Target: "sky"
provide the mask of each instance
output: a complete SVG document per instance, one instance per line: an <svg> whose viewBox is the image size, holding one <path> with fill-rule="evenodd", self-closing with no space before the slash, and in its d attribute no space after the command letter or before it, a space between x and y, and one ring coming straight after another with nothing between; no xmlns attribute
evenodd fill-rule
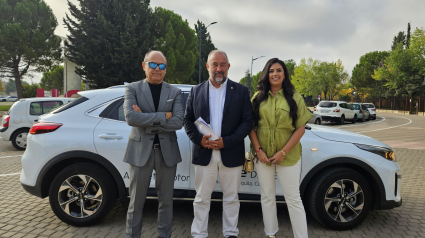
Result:
<svg viewBox="0 0 425 238"><path fill-rule="evenodd" d="M193 28L198 19L207 25L212 22L219 22L208 28L212 41L217 48L223 50L227 53L231 65L228 76L231 80L238 81L244 77L244 72L251 67L252 57L266 56L254 61L252 71L254 75L262 70L268 59L276 57L283 60L294 59L298 65L302 58L310 58L331 62L340 59L350 75L354 66L358 63L361 56L371 51L390 51L393 37L400 31L407 32L407 23L411 22L412 32L416 28L425 27L425 19L424 14L425 0L358 0L354 1L332 0L239 0L235 1L223 0L208 1L198 0L151 0L152 9L158 6L174 11L188 21L189 25ZM65 36L69 33L63 24L64 13L69 12L66 0L44 0L52 9L59 23L55 33L61 36ZM35 76L32 81L39 82L39 76ZM78 5L78 0L69 0L74 4Z"/></svg>

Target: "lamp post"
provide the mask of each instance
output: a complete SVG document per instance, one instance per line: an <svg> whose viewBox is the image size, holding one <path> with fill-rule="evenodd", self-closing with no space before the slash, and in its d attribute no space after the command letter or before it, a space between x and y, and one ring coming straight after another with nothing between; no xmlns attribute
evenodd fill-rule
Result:
<svg viewBox="0 0 425 238"><path fill-rule="evenodd" d="M251 91L252 77L253 79L252 75L252 71L253 61L258 59L262 57L266 57L265 56L261 56L254 59L252 55L251 70L251 79L249 83L249 94L251 98Z"/></svg>
<svg viewBox="0 0 425 238"><path fill-rule="evenodd" d="M218 22L213 22L211 23L206 27L202 29L200 25L199 32L199 85L201 82L201 36L202 32L206 30L209 26L217 23Z"/></svg>

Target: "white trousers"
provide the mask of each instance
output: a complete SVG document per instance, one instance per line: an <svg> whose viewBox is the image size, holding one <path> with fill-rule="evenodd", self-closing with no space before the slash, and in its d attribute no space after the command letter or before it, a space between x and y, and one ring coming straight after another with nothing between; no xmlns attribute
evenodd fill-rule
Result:
<svg viewBox="0 0 425 238"><path fill-rule="evenodd" d="M233 236L237 236L239 232L237 227L238 221L240 204L238 194L240 185L242 166L230 168L224 166L221 160L221 156L220 151L214 149L211 160L208 166L203 166L195 165L195 182L196 196L193 204L194 208L194 219L191 228L191 235L195 238L203 238L208 237L208 222L211 199L211 195L217 182L217 172L219 176L221 189L223 193L223 233L224 237Z"/></svg>
<svg viewBox="0 0 425 238"><path fill-rule="evenodd" d="M275 175L277 171L279 181L282 187L283 192L288 209L293 230L294 236L296 238L307 238L308 236L306 216L303 204L301 199L299 190L301 167L301 159L295 165L291 166L272 165L268 166L259 162L255 164L257 173L259 179L261 190L261 200L263 219L266 235L275 235L279 229L277 217L276 196L276 190Z"/></svg>

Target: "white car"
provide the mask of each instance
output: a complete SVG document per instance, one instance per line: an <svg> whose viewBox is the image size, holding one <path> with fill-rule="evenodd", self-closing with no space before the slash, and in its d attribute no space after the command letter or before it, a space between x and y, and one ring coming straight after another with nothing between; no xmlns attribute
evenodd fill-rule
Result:
<svg viewBox="0 0 425 238"><path fill-rule="evenodd" d="M363 103L363 104L368 110L370 114L370 118L374 120L376 120L376 109L373 103Z"/></svg>
<svg viewBox="0 0 425 238"><path fill-rule="evenodd" d="M350 120L353 123L355 123L357 119L357 116L354 110L347 102L339 101L323 101L318 105L317 105L314 111L321 116L323 121L332 121L337 123L341 125L343 125L346 120Z"/></svg>
<svg viewBox="0 0 425 238"><path fill-rule="evenodd" d="M6 141L11 141L14 147L19 150L25 150L27 145L26 141L28 132L34 123L37 122L40 115L47 113L51 110L73 99L69 98L46 98L31 98L21 99L17 101L13 104L9 110L8 114L2 117L2 124L0 128L0 139Z"/></svg>
<svg viewBox="0 0 425 238"><path fill-rule="evenodd" d="M66 223L77 226L88 226L101 221L115 205L118 197L122 202L128 202L129 166L123 162L123 158L131 128L126 122L123 107L125 85L104 89L78 92L80 97L40 117L39 123L34 124L28 137L28 146L22 158L21 184L26 191L41 198L49 197L50 205L56 216ZM307 209L320 223L329 228L337 230L353 229L363 221L370 210L389 209L400 206L402 201L400 190L401 181L400 168L396 161L393 151L388 145L369 137L345 131L326 128L320 126L306 126L306 132L301 141L303 147L302 158L302 168L300 192ZM195 198L194 178L194 167L191 162L192 144L183 128L176 132L183 161L178 164L174 187L174 198ZM248 173L241 171L241 185L239 193L240 200L260 200L260 188L256 172ZM192 85L175 85L181 89L185 103ZM156 196L154 171L147 196ZM220 186L217 182L212 198L222 198ZM277 185L277 201L284 201L281 185ZM249 151L249 138L245 137L245 150Z"/></svg>
<svg viewBox="0 0 425 238"><path fill-rule="evenodd" d="M8 101L6 102L14 102L18 100L18 97L14 96L9 96L5 98L2 98L2 101L4 102Z"/></svg>

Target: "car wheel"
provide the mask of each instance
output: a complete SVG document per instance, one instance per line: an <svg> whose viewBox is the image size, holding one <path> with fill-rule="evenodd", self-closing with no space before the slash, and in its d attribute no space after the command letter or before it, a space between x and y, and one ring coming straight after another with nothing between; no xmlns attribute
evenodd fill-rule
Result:
<svg viewBox="0 0 425 238"><path fill-rule="evenodd" d="M373 118L373 120L376 120L376 114Z"/></svg>
<svg viewBox="0 0 425 238"><path fill-rule="evenodd" d="M363 122L365 122L366 121L365 116L364 114L361 120Z"/></svg>
<svg viewBox="0 0 425 238"><path fill-rule="evenodd" d="M349 230L358 226L366 217L371 207L372 197L371 191L367 180L359 173L351 169L345 168L333 168L322 173L313 181L317 181L310 186L309 208L312 215L317 221L326 227L336 230Z"/></svg>
<svg viewBox="0 0 425 238"><path fill-rule="evenodd" d="M344 123L345 118L343 114L338 122L339 125L343 125Z"/></svg>
<svg viewBox="0 0 425 238"><path fill-rule="evenodd" d="M321 122L319 118L317 118L314 123L314 124L319 125L321 125Z"/></svg>
<svg viewBox="0 0 425 238"><path fill-rule="evenodd" d="M354 117L351 122L353 123L351 124L355 124L357 119L357 115L354 115Z"/></svg>
<svg viewBox="0 0 425 238"><path fill-rule="evenodd" d="M13 134L11 138L12 144L17 150L25 150L27 145L27 138L29 131L28 129L21 129L19 130L18 130Z"/></svg>
<svg viewBox="0 0 425 238"><path fill-rule="evenodd" d="M109 212L114 206L117 200L117 190L114 180L109 173L99 166L88 163L79 163L70 166L60 171L51 184L49 194L49 200L51 208L59 219L68 224L75 226L87 226L95 224L101 221Z"/></svg>

